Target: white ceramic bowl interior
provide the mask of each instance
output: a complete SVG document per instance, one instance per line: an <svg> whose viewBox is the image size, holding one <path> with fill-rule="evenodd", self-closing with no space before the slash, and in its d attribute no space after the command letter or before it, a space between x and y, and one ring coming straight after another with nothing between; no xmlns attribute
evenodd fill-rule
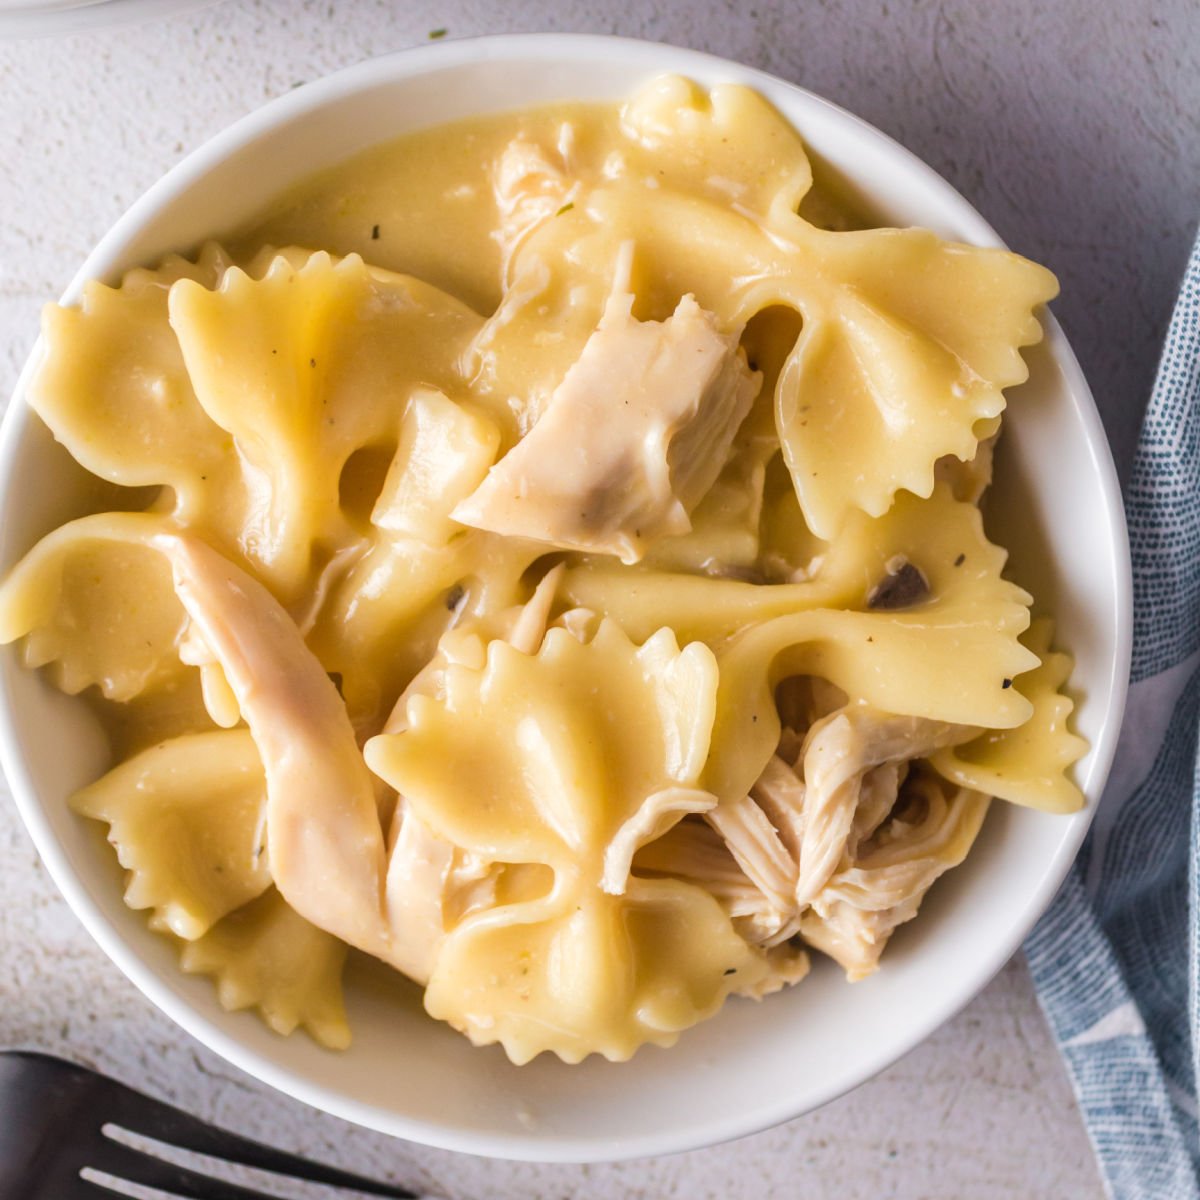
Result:
<svg viewBox="0 0 1200 1200"><path fill-rule="evenodd" d="M17 803L52 877L96 940L144 994L192 1035L247 1072L319 1108L375 1129L425 1143L486 1155L541 1160L606 1160L679 1151L756 1131L824 1103L892 1063L966 1003L1014 952L1061 882L1085 832L1113 755L1128 671L1131 603L1126 539L1118 486L1101 424L1075 358L1052 318L1043 344L1028 354L1032 380L1012 394L989 521L992 535L1011 547L1013 572L1059 620L1060 642L1076 655L1077 727L1093 748L1077 769L1090 808L1067 818L996 804L969 863L938 882L916 922L898 931L878 976L851 986L827 963L801 986L760 1003L736 1000L669 1050L645 1048L625 1065L593 1060L572 1068L545 1056L522 1068L511 1066L498 1048L479 1049L421 1012L419 990L367 964L354 969L347 994L355 1045L342 1055L324 1051L301 1034L282 1040L251 1014L222 1012L210 981L181 974L173 950L122 903L120 871L97 826L71 815L65 797L105 766L104 741L82 707L19 666L11 648L0 663L0 752ZM242 225L287 185L385 139L456 118L564 99L618 99L658 72L681 72L707 85L736 80L758 88L794 123L809 145L897 225L924 225L954 239L996 245L996 235L954 190L918 160L868 125L806 92L745 67L681 49L614 39L541 35L441 43L371 61L290 93L240 122L195 152L148 192L98 245L65 295L70 304L87 278L117 279L122 271ZM0 561L7 567L41 535L88 504L83 476L25 407L19 385L0 443Z"/></svg>

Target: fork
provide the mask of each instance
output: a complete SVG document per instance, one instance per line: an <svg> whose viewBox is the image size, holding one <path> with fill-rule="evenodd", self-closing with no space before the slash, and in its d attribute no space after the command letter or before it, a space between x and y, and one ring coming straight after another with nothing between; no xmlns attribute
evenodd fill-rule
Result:
<svg viewBox="0 0 1200 1200"><path fill-rule="evenodd" d="M102 1195L131 1194L104 1180L89 1177L95 1173L190 1200L264 1200L269 1194L182 1167L115 1139L109 1129L121 1130L173 1147L274 1173L287 1179L331 1185L396 1200L418 1200L415 1192L373 1181L284 1152L218 1128L90 1069L41 1053L0 1050L0 1196L5 1200L98 1200Z"/></svg>

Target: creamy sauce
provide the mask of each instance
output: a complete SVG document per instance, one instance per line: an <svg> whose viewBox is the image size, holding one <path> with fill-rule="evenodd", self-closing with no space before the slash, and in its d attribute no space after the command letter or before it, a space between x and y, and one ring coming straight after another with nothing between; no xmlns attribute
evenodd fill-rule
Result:
<svg viewBox="0 0 1200 1200"><path fill-rule="evenodd" d="M549 146L562 144L564 128L568 128L572 160L585 167L604 163L619 142L620 106L605 104L557 104L535 109L455 122L402 136L361 153L294 186L229 240L229 248L239 260L250 261L265 245L320 247L338 255L357 253L373 265L419 277L460 297L482 314L492 313L501 299L502 250L496 235L500 222L491 169L511 142L518 139ZM800 213L823 229L860 229L880 224L880 217L853 183L823 161L813 157L814 186L801 203Z"/></svg>

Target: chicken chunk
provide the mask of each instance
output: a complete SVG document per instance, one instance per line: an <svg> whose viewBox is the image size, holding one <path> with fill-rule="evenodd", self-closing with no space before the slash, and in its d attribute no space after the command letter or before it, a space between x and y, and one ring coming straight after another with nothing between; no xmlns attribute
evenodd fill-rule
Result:
<svg viewBox="0 0 1200 1200"><path fill-rule="evenodd" d="M637 562L657 538L690 531L690 514L712 485L728 455L730 445L761 384L761 375L749 369L736 335L719 331L715 318L686 295L668 320L642 322L632 316L633 296L622 292L611 297L599 325L554 393L548 409L530 432L492 468L482 484L453 510L454 520L482 529L580 551L613 554L628 563Z"/></svg>

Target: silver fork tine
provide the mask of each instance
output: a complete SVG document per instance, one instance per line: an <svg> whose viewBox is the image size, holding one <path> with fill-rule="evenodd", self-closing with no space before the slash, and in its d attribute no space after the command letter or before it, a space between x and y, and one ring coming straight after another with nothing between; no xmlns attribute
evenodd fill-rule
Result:
<svg viewBox="0 0 1200 1200"><path fill-rule="evenodd" d="M105 1120L128 1130L180 1148L216 1157L229 1162L262 1169L308 1182L322 1183L398 1200L417 1200L416 1194L409 1190L380 1183L285 1152L208 1124L167 1103L148 1096L114 1080L109 1080L109 1105L105 1113Z"/></svg>
<svg viewBox="0 0 1200 1200"><path fill-rule="evenodd" d="M103 1137L104 1147L89 1156L89 1167L123 1181L161 1190L184 1200L279 1200L263 1192L201 1174L187 1168L171 1163ZM94 1180L80 1180L89 1186L111 1195L113 1190Z"/></svg>

